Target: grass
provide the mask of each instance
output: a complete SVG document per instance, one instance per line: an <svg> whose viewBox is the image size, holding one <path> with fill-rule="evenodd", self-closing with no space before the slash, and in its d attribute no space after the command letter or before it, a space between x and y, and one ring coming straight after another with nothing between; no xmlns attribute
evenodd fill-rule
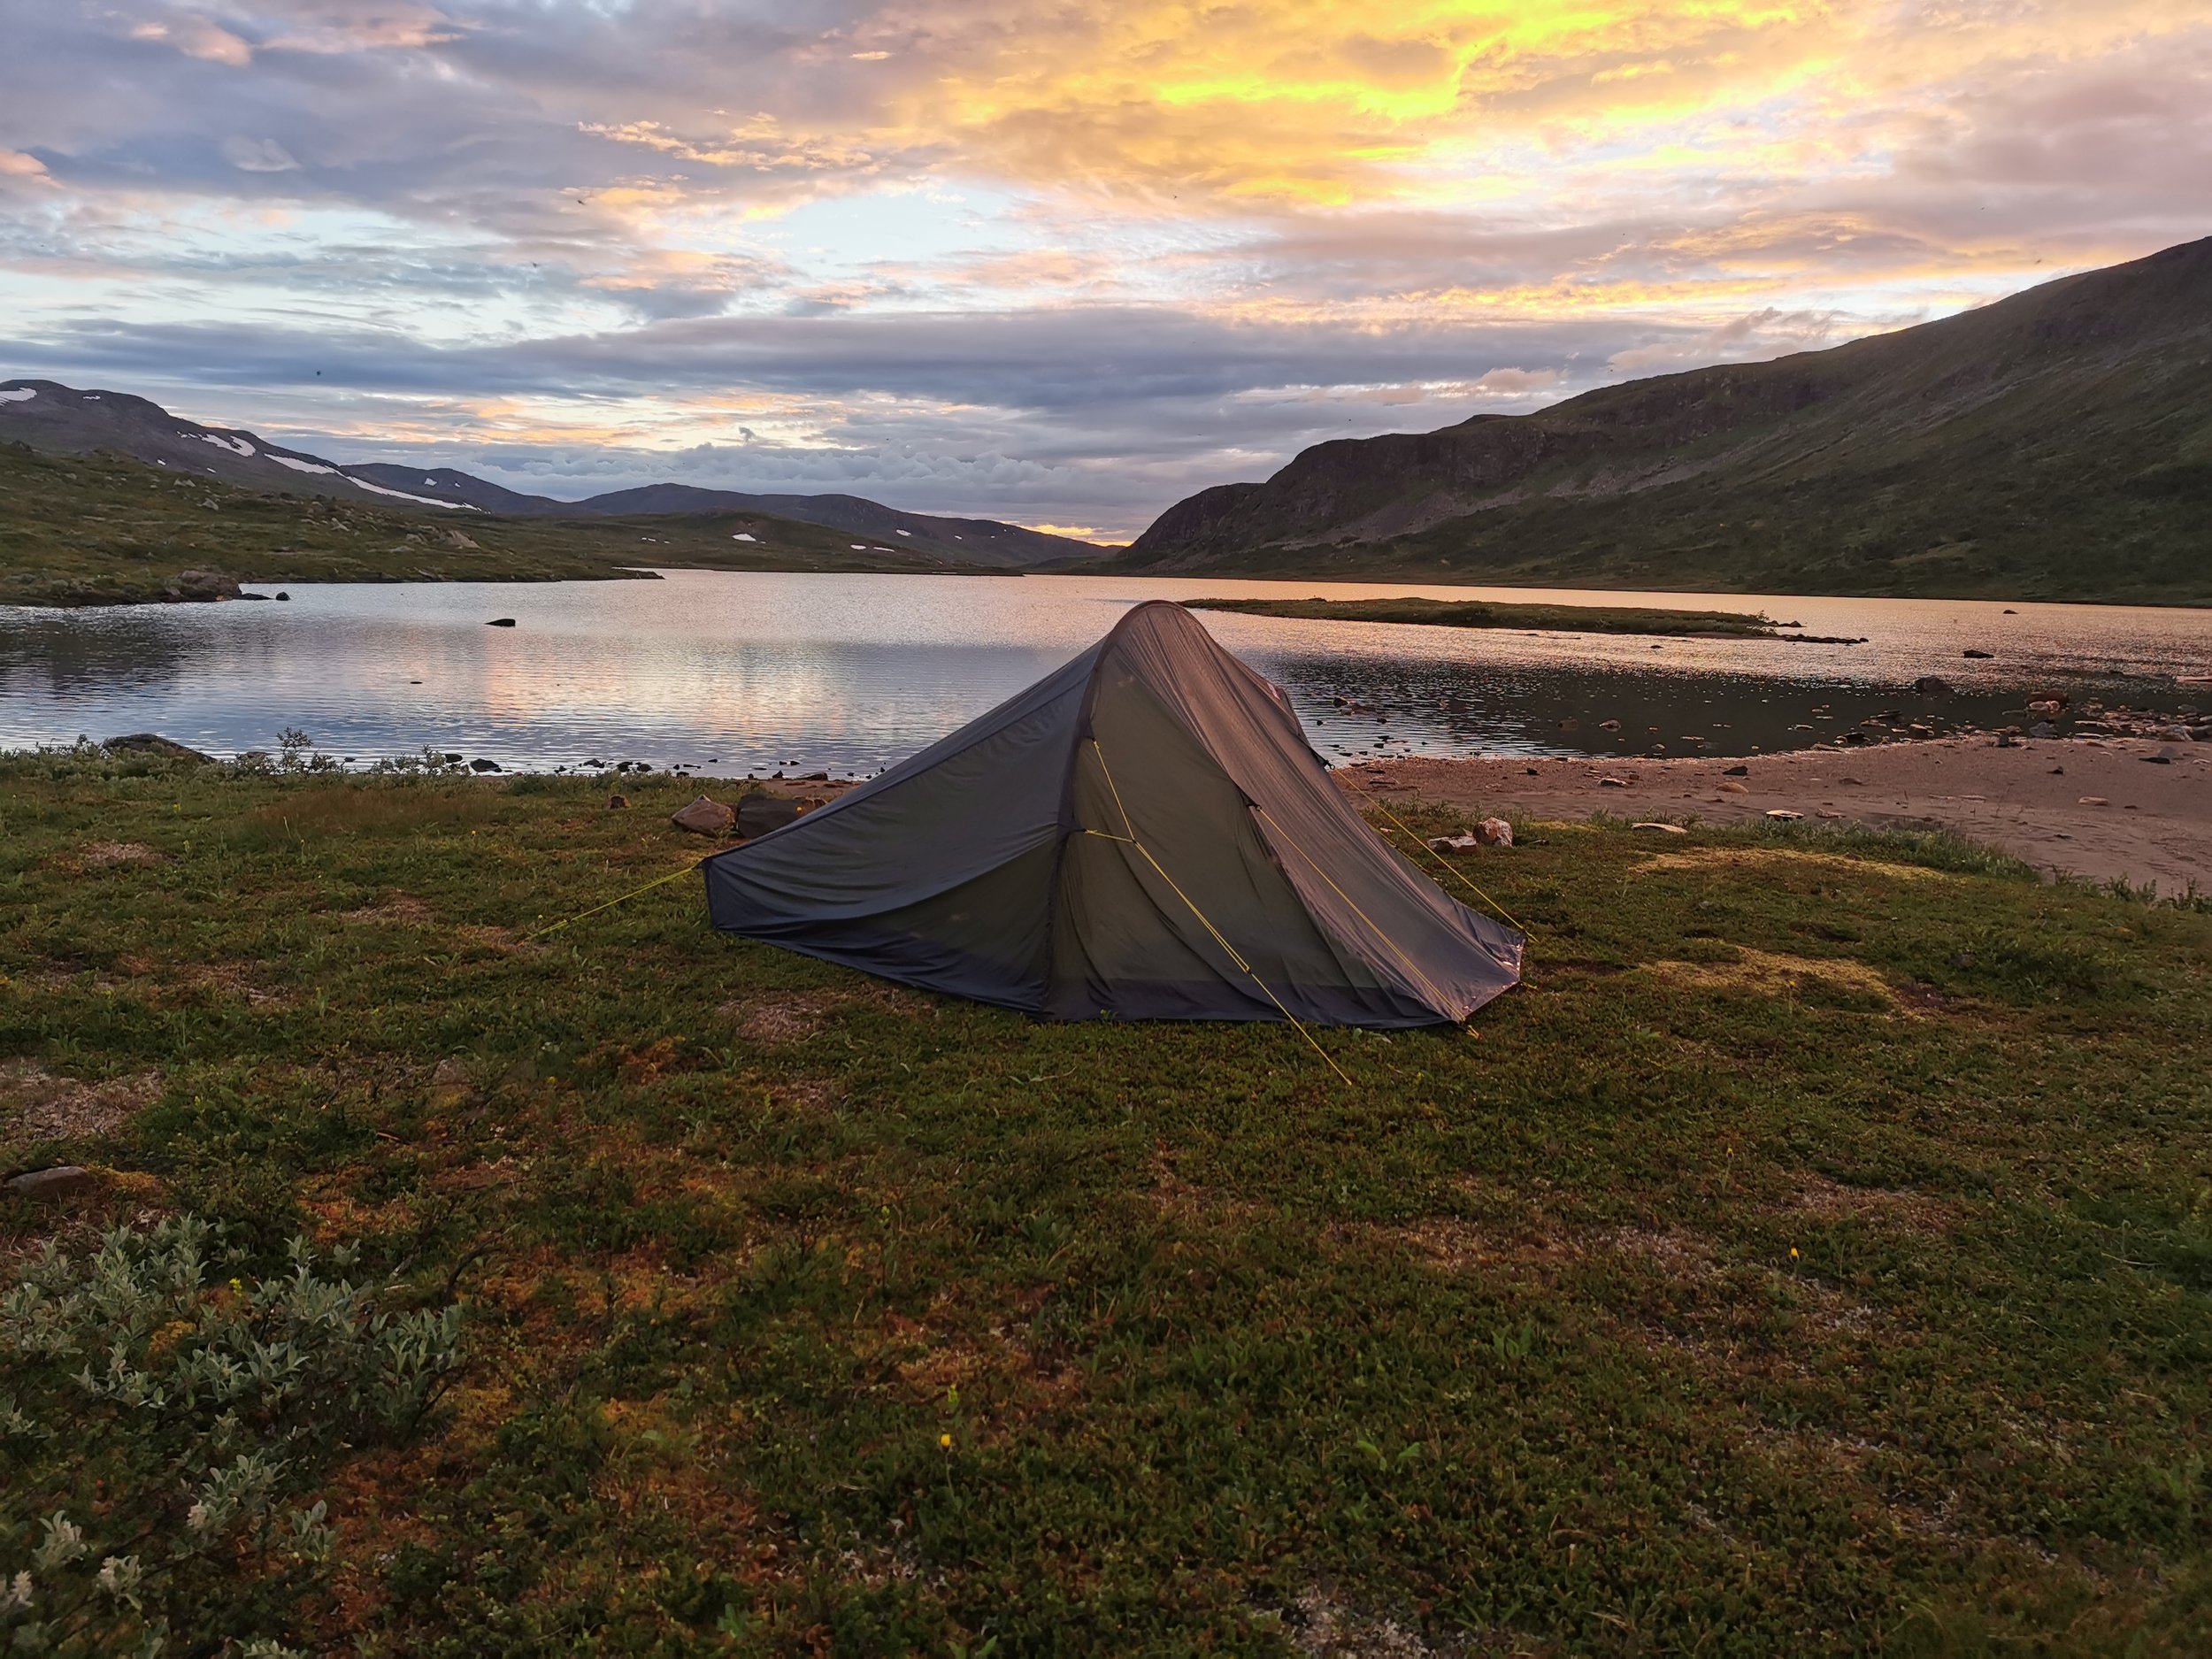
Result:
<svg viewBox="0 0 2212 1659"><path fill-rule="evenodd" d="M52 456L0 442L0 604L72 605L157 601L187 571L214 571L247 582L591 580L631 577L640 566L793 571L898 571L966 569L918 555L855 550L847 534L757 513L705 512L566 519L386 511L319 496L250 490L209 479L180 476L119 455Z"/></svg>
<svg viewBox="0 0 2212 1659"><path fill-rule="evenodd" d="M1448 626L1670 636L1778 638L1777 625L1763 615L1694 610L1448 601L1416 598L1290 600L1202 598L1182 601L1189 608L1306 619L1363 621Z"/></svg>
<svg viewBox="0 0 2212 1659"><path fill-rule="evenodd" d="M289 1230L363 1243L363 1271L465 1306L466 1368L416 1443L349 1454L320 1487L337 1540L324 1590L260 1601L271 1637L368 1655L1420 1651L1547 1654L2200 1654L2212 1647L2211 915L2062 886L1945 839L1705 829L1659 842L1615 824L1519 825L1516 849L1470 857L1468 872L1535 930L1528 981L1460 1032L1320 1034L1349 1089L1279 1027L1040 1025L714 935L687 881L532 943L523 936L698 856L664 818L695 785L630 779L626 813L586 783L255 775L72 752L0 762L0 1165L76 1158L98 1173L88 1194L0 1210L13 1246L185 1207L218 1219L275 1268Z"/></svg>

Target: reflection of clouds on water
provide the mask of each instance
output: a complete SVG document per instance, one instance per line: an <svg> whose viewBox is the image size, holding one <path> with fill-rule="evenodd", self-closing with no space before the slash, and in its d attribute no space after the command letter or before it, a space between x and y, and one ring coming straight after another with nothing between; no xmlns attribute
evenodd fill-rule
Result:
<svg viewBox="0 0 2212 1659"><path fill-rule="evenodd" d="M1308 622L1204 612L1215 635L1291 692L1322 754L1448 753L1737 754L1806 745L1884 710L1990 721L2018 718L2019 692L2055 677L2100 672L2200 670L2212 660L2212 612L1932 602L1538 593L1337 584L1039 577L996 579L671 572L661 581L295 587L293 603L13 613L0 624L0 741L12 746L151 729L218 753L271 745L285 726L303 726L330 752L373 757L434 746L528 767L630 759L747 772L789 766L867 772L926 744L1085 648L1141 597L1403 594L1761 611L1820 633L1872 635L1860 647L1633 638ZM1932 671L1961 688L1932 703L1898 688ZM1968 645L2000 653L1987 663L1961 657ZM514 630L485 627L495 615L517 618Z"/></svg>

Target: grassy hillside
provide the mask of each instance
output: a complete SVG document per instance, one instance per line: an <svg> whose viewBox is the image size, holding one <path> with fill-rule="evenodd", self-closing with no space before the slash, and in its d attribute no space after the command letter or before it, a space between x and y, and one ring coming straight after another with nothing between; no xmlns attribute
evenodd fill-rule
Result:
<svg viewBox="0 0 2212 1659"><path fill-rule="evenodd" d="M326 1564L242 1549L144 1593L192 1651L266 1635L308 1651L425 1655L1230 1653L2197 1655L2212 1650L2212 1223L2203 1173L2212 1164L2212 916L2059 886L1943 841L1701 830L1658 846L1619 826L1518 826L1518 847L1468 859L1471 876L1534 929L1529 981L1461 1031L1319 1034L1349 1087L1282 1027L1045 1023L895 987L708 930L693 879L542 938L534 930L682 866L704 848L662 821L695 784L633 780L626 813L583 782L258 777L80 755L0 763L0 1171L65 1156L93 1167L91 1187L54 1203L0 1200L12 1250L187 1208L224 1222L249 1255L211 1275L218 1302L284 1269L287 1234L354 1242L391 1309L462 1306L462 1374L401 1443L334 1445L282 1476L335 1530ZM13 1571L56 1510L87 1528L90 1572L166 1465L123 1466L63 1414L0 1486L0 1566Z"/></svg>
<svg viewBox="0 0 2212 1659"><path fill-rule="evenodd" d="M926 557L855 551L845 534L758 514L716 512L574 519L444 515L436 519L326 498L247 489L211 479L181 477L118 455L54 456L0 443L0 604L122 603L162 598L186 572L215 572L242 581L535 580L620 578L628 566L788 570L911 570L954 568Z"/></svg>
<svg viewBox="0 0 2212 1659"><path fill-rule="evenodd" d="M1953 319L1770 363L1718 367L1603 388L1528 417L1483 416L1437 433L1333 442L1306 451L1266 483L1223 486L1172 507L1111 566L1125 571L1357 577L1717 590L1969 595L2200 603L2212 602L2212 240L2045 286Z"/></svg>

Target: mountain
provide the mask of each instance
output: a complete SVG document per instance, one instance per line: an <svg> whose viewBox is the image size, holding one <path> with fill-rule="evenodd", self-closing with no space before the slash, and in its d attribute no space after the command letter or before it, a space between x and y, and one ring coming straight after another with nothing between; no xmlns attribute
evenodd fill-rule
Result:
<svg viewBox="0 0 2212 1659"><path fill-rule="evenodd" d="M871 539L846 550L870 555L912 555L919 564L1028 569L1070 565L1095 558L1102 550L1087 542L996 521L911 514L851 495L755 495L661 483L572 502L515 491L462 472L383 463L342 465L273 443L249 431L206 426L173 414L148 399L111 391L82 391L45 380L0 381L0 442L13 440L46 453L81 455L108 449L171 471L284 494L321 495L395 510L453 516L460 523L478 514L554 518L744 513L764 514Z"/></svg>
<svg viewBox="0 0 2212 1659"><path fill-rule="evenodd" d="M230 484L294 494L322 495L385 507L449 510L449 505L426 495L350 477L348 470L320 457L270 442L248 431L205 426L173 414L143 397L106 390L82 391L48 380L20 380L0 382L0 441L13 440L46 453L87 454L107 449L173 472L218 479Z"/></svg>
<svg viewBox="0 0 2212 1659"><path fill-rule="evenodd" d="M864 536L896 547L921 548L964 562L1032 570L1096 559L1103 550L1094 545L999 521L915 514L850 495L751 494L665 482L606 493L573 502L518 494L462 472L374 464L345 468L350 476L449 503L500 513L574 516L579 513L633 515L729 511L764 513Z"/></svg>
<svg viewBox="0 0 2212 1659"><path fill-rule="evenodd" d="M0 440L0 605L84 605L225 596L242 583L620 580L650 575L650 567L757 571L872 572L955 575L999 573L995 567L937 557L902 541L891 548L854 545L848 533L761 513L718 511L628 517L582 514L565 518L429 511L369 496L367 504L330 495L300 495L232 483L185 467L147 464L111 448L67 454Z"/></svg>
<svg viewBox="0 0 2212 1659"><path fill-rule="evenodd" d="M1603 388L1528 416L1479 415L1437 432L1333 442L1305 450L1265 482L1222 485L1176 503L1104 570L1802 593L1960 595L2203 603L2212 601L2212 238L2045 285L1951 319L1766 363L1723 365Z"/></svg>

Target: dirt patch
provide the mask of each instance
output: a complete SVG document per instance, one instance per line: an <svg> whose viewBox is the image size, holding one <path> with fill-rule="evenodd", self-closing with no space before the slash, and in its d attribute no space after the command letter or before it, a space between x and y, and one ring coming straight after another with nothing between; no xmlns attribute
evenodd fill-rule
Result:
<svg viewBox="0 0 2212 1659"><path fill-rule="evenodd" d="M796 1043L817 1033L849 999L841 994L814 992L734 1001L723 1005L716 1011L733 1025L740 1036L749 1042L773 1048Z"/></svg>
<svg viewBox="0 0 2212 1659"><path fill-rule="evenodd" d="M162 1078L156 1072L94 1083L53 1076L26 1057L0 1063L0 1133L19 1142L49 1139L73 1141L95 1138L111 1133L159 1096Z"/></svg>
<svg viewBox="0 0 2212 1659"><path fill-rule="evenodd" d="M1679 870L1732 875L1796 869L1810 872L1866 875L1906 881L1951 881L1962 879L1949 872L1930 868L1854 857L1846 855L1816 853L1784 849L1745 849L1716 847L1660 854L1649 857L1640 866L1642 871Z"/></svg>
<svg viewBox="0 0 2212 1659"><path fill-rule="evenodd" d="M252 1006L288 1005L295 1000L289 994L269 989L252 982L239 964L202 964L185 969L184 977L192 986L223 998L244 1002Z"/></svg>
<svg viewBox="0 0 2212 1659"><path fill-rule="evenodd" d="M1856 1220L1928 1240L1947 1237L1955 1230L1958 1217L1950 1207L1934 1197L1905 1190L1847 1186L1816 1176L1807 1177L1794 1200L1778 1213L1816 1221Z"/></svg>
<svg viewBox="0 0 2212 1659"><path fill-rule="evenodd" d="M142 843L103 841L87 843L69 852L56 856L50 862L53 868L70 874L81 874L95 871L120 867L150 867L170 862L165 855Z"/></svg>
<svg viewBox="0 0 2212 1659"><path fill-rule="evenodd" d="M1432 1655L1460 1650L1433 1647L1417 1632L1396 1621L1357 1609L1317 1586L1302 1591L1283 1620L1295 1650L1311 1659L1431 1659Z"/></svg>
<svg viewBox="0 0 2212 1659"><path fill-rule="evenodd" d="M1674 1231L1659 1231L1639 1228L1621 1228L1599 1235L1596 1242L1614 1251L1650 1262L1677 1282L1694 1283L1718 1279L1722 1272L1705 1240L1694 1235Z"/></svg>
<svg viewBox="0 0 2212 1659"><path fill-rule="evenodd" d="M1687 987L1702 990L1793 995L1815 983L1873 996L1893 1010L1903 1008L1893 988L1878 972L1861 963L1844 958L1812 959L1738 947L1735 961L1703 963L1663 960L1648 964L1648 972Z"/></svg>
<svg viewBox="0 0 2212 1659"><path fill-rule="evenodd" d="M392 895L375 904L338 914L337 920L351 923L378 923L409 926L426 926L435 921L431 906L420 899L406 895Z"/></svg>

